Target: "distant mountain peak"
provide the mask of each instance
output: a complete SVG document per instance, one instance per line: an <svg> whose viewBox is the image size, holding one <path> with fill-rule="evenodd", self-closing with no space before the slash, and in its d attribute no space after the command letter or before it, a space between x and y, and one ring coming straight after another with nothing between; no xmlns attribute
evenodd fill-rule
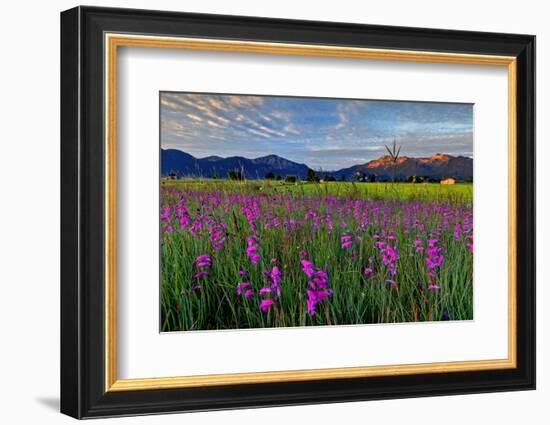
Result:
<svg viewBox="0 0 550 425"><path fill-rule="evenodd" d="M437 153L435 154L434 154L430 157L434 160L447 160L451 158L455 158L456 157L446 154Z"/></svg>
<svg viewBox="0 0 550 425"><path fill-rule="evenodd" d="M256 158L254 159L258 160L263 159L269 160L267 159L285 159L277 155L273 154L270 154L268 155Z"/></svg>
<svg viewBox="0 0 550 425"><path fill-rule="evenodd" d="M394 163L393 158L389 155L384 155L376 159L372 160L367 163L368 166L375 167L393 164ZM405 156L399 156L395 162L396 164L400 164L410 159L409 157Z"/></svg>

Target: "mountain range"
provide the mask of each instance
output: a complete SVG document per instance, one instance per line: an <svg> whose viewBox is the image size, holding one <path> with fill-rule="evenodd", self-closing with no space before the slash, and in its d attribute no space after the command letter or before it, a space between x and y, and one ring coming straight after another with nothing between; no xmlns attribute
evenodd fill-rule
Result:
<svg viewBox="0 0 550 425"><path fill-rule="evenodd" d="M171 173L181 176L226 177L230 171L240 170L247 179L263 178L269 173L282 176L293 175L297 176L301 179L305 179L310 168L305 164L294 162L276 155L270 155L252 159L238 156L228 157L210 156L202 158L197 158L185 152L174 149L161 149L161 176L167 176ZM334 171L317 173L320 177L329 176L339 179L354 180L357 175L366 176L375 176L376 180L403 179L413 175L439 179L452 176L458 179L471 179L473 175L473 160L467 157L442 154L437 153L429 157L412 157L402 156L394 163L388 154L375 160Z"/></svg>
<svg viewBox="0 0 550 425"><path fill-rule="evenodd" d="M413 175L420 176L425 176L434 179L439 179L447 177L454 177L461 180L472 179L473 175L473 159L462 156L455 156L437 153L429 157L411 157L403 156L399 157L395 164L389 154L363 164L355 165L351 167L342 169L331 173L335 178L355 176L358 173L365 175L375 175L378 180L385 180L393 178L403 179Z"/></svg>
<svg viewBox="0 0 550 425"><path fill-rule="evenodd" d="M161 175L166 176L172 172L180 176L226 177L230 171L238 170L244 172L244 176L249 179L259 178L263 178L270 172L280 176L295 175L305 179L309 167L304 164L297 163L275 155L270 155L253 159L237 156L224 158L217 156L212 156L201 158L197 158L185 152L174 149L161 149Z"/></svg>

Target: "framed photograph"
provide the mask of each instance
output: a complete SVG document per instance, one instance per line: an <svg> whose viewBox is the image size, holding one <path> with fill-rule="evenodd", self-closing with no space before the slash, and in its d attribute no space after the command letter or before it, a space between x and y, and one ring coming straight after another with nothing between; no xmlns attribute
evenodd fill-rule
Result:
<svg viewBox="0 0 550 425"><path fill-rule="evenodd" d="M61 359L61 412L80 418L535 389L535 36L87 7L78 7L61 13L61 192L62 196Z"/></svg>

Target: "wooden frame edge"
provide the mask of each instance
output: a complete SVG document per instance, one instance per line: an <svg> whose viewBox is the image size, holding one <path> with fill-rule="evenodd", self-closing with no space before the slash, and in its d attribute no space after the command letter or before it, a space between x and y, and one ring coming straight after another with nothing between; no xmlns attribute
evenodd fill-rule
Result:
<svg viewBox="0 0 550 425"><path fill-rule="evenodd" d="M515 59L508 64L508 330L508 356L514 368L517 367L517 60Z"/></svg>
<svg viewBox="0 0 550 425"><path fill-rule="evenodd" d="M105 144L105 268L105 322L104 326L105 336L105 374L104 379L106 392L115 383L117 374L116 359L116 267L117 260L116 227L116 191L117 187L116 170L116 118L117 48L106 34L105 39L105 94L105 126L104 130Z"/></svg>
<svg viewBox="0 0 550 425"><path fill-rule="evenodd" d="M252 373L241 373L170 377L160 378L126 379L115 380L107 391L129 391L157 389L165 389L246 384L273 382L308 381L327 379L338 379L410 375L420 373L440 373L508 369L515 367L515 362L509 358L504 360L469 361L411 364L336 368L295 370Z"/></svg>

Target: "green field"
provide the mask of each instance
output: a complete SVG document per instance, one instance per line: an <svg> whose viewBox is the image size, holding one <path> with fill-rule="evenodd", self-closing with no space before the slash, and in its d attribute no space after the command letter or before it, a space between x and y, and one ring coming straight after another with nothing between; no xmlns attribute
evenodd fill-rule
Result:
<svg viewBox="0 0 550 425"><path fill-rule="evenodd" d="M249 192L272 193L287 193L295 195L302 195L319 197L332 195L344 197L357 197L363 199L388 199L415 200L471 203L473 198L473 183L459 183L452 185L444 185L437 183L404 183L378 182L374 183L354 182L331 182L315 183L307 182L287 183L283 181L265 180L255 180L235 181L224 179L179 179L175 180L163 179L160 184L164 187L172 187L185 190L234 192L245 193Z"/></svg>
<svg viewBox="0 0 550 425"><path fill-rule="evenodd" d="M290 184L263 180L239 181L204 179L163 180L161 184L161 331L201 330L380 323L445 320L465 320L473 318L473 221L471 184L356 183L344 182Z"/></svg>

